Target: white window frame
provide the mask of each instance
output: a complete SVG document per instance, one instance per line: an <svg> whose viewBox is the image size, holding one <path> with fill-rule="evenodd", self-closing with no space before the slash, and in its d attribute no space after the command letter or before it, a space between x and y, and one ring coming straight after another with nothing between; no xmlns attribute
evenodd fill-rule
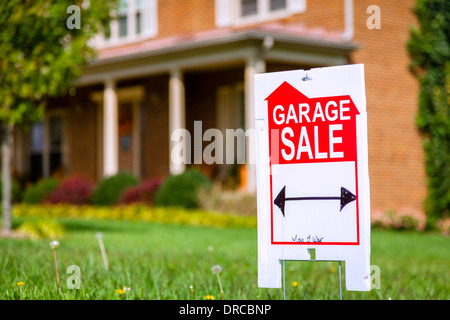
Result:
<svg viewBox="0 0 450 320"><path fill-rule="evenodd" d="M127 35L120 38L119 21L118 19L112 20L110 24L110 38L105 38L104 34L98 35L96 41L96 46L101 48L125 44L141 40L155 37L158 32L158 15L157 0L140 0L141 4L140 8L137 8L138 0L128 0L127 11ZM137 34L136 15L139 9L141 13L141 27L140 34ZM116 17L118 17L118 12L116 11L111 14Z"/></svg>
<svg viewBox="0 0 450 320"><path fill-rule="evenodd" d="M246 16L241 16L241 0L216 0L216 25L219 27L238 26L242 25L258 23L270 20L274 20L284 18L293 14L306 11L306 0L286 0L286 8L273 11L270 10L270 0L257 0L257 14Z"/></svg>

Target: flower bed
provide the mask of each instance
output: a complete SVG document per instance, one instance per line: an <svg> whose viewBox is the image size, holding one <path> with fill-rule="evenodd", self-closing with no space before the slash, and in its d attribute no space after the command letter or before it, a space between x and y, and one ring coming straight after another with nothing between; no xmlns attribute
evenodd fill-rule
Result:
<svg viewBox="0 0 450 320"><path fill-rule="evenodd" d="M392 210L384 211L379 210L375 210L371 212L371 223L373 227L383 229L407 230L411 230L424 231L426 226L426 216L424 212L412 209L402 209L397 212Z"/></svg>
<svg viewBox="0 0 450 320"><path fill-rule="evenodd" d="M135 221L142 221L175 224L202 225L206 226L229 227L237 227L256 228L256 216L242 216L230 214L225 214L207 211L192 209L193 210L173 207L151 207L143 205L111 206L100 207L96 206L85 206L65 205L61 204L57 205L28 205L20 204L13 207L13 217L20 217L59 218L81 218L104 219L111 219Z"/></svg>
<svg viewBox="0 0 450 320"><path fill-rule="evenodd" d="M243 215L215 212L211 210L193 209L188 209L176 207L154 207L143 204L139 204L112 206L103 206L59 204L55 205L49 204L36 205L18 204L13 206L13 217L38 218L77 218L108 219L152 222L172 224L197 225L223 227L235 227L256 228L257 220L255 215ZM402 230L409 230L424 231L426 226L426 217L422 212L410 210L402 210L398 212L373 210L371 214L371 224L373 228L381 229ZM450 235L450 219L443 219L438 221L436 226L440 233L446 235Z"/></svg>

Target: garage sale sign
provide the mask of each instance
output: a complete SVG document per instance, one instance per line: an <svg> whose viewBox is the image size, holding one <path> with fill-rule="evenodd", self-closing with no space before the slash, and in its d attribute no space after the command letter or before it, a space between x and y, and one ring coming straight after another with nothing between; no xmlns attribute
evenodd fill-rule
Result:
<svg viewBox="0 0 450 320"><path fill-rule="evenodd" d="M258 282L260 287L281 287L281 260L318 260L345 261L346 290L370 291L370 203L367 142L367 122L363 64L260 74L255 75L255 101L256 157L258 213Z"/></svg>

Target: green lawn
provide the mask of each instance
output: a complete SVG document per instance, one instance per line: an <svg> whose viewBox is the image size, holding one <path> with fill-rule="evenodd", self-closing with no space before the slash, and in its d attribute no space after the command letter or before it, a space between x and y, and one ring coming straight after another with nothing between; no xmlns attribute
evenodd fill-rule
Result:
<svg viewBox="0 0 450 320"><path fill-rule="evenodd" d="M216 300L221 298L217 277L210 271L213 265L218 264L222 267L221 278L226 299L283 299L283 289L257 288L257 230L244 228L226 229L210 227L171 225L139 222L78 219L60 219L66 230L66 236L60 242L57 254L62 290L58 292L52 251L47 240L0 239L0 299L203 299L207 295L213 295ZM378 265L381 271L381 289L374 289L370 292L355 292L343 291L343 299L450 299L450 239L437 234L379 231L373 230L372 235L371 265ZM311 262L287 261L286 266L286 299L339 299L338 262ZM81 289L68 289L66 282L71 275L65 272L69 265L79 265L81 272ZM102 232L110 266L109 272L104 269L98 242L94 234ZM125 287L132 288L123 295L116 291ZM23 281L22 287L16 284Z"/></svg>

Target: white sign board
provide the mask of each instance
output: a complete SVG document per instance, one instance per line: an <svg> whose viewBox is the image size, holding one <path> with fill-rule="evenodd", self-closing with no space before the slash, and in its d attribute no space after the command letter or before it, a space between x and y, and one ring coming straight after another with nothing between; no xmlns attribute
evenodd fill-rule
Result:
<svg viewBox="0 0 450 320"><path fill-rule="evenodd" d="M258 287L281 287L281 260L311 260L311 249L315 250L315 260L345 261L346 290L370 291L370 204L367 139L367 120L363 64L260 74L255 75L255 112L258 219Z"/></svg>

